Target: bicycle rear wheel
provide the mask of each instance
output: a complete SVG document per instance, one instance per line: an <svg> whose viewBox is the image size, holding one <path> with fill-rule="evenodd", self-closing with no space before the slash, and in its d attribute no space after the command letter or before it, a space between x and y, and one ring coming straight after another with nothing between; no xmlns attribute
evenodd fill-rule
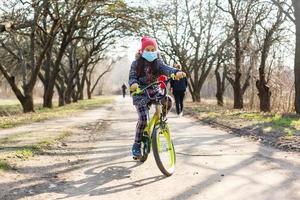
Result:
<svg viewBox="0 0 300 200"><path fill-rule="evenodd" d="M163 132L160 127L156 127L153 131L152 138L152 145L154 157L157 165L161 172L166 176L170 176L173 174L175 170L175 166L176 158L174 146L170 136L169 132L165 130Z"/></svg>

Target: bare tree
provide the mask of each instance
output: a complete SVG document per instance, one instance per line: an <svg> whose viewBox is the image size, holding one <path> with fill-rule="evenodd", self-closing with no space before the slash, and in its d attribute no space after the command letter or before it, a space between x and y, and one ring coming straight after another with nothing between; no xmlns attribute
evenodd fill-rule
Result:
<svg viewBox="0 0 300 200"><path fill-rule="evenodd" d="M98 63L98 62L93 64L88 68L87 73L88 74L86 77L87 89L87 93L88 99L91 99L94 92L98 84L103 77L112 70L113 63L114 65L118 59L119 61L119 58L118 58L114 60L113 59L110 63L106 63L106 64L102 62ZM103 68L100 74L96 77L93 76L95 72L95 70L97 65L101 65L101 68ZM95 79L94 84L93 81L94 77Z"/></svg>
<svg viewBox="0 0 300 200"><path fill-rule="evenodd" d="M38 22L39 18L43 12L47 13L39 3L31 3L25 11L21 9L17 13L22 13L22 17L30 23L24 22L22 26L18 26L13 23L8 27L7 23L5 29L11 31L1 42L1 47L8 52L9 56L15 59L22 66L23 80L22 85L22 89L19 88L17 83L15 79L15 75L11 74L9 68L4 64L0 64L0 70L10 85L13 91L20 102L23 108L23 112L30 112L34 111L33 94L33 90L35 86L41 66L42 66L44 57L52 43L55 37L58 28L60 24L60 20L56 18L50 25L49 30L44 30L38 26ZM36 45L36 35L37 31L43 31L47 33L45 42L43 47L38 52L35 47ZM14 37L18 37L22 38L23 36L29 38L28 50L23 47L18 46L19 41ZM33 19L28 21L25 14L26 14L27 9L32 10L33 14ZM9 13L10 18L19 17L14 15ZM17 30L25 28L22 32L18 32ZM27 55L23 54L28 51ZM15 45L11 45L10 41L11 42Z"/></svg>
<svg viewBox="0 0 300 200"><path fill-rule="evenodd" d="M296 41L295 60L294 69L295 81L295 109L298 115L299 113L300 115L300 3L298 0L294 0L293 3L295 14L296 35Z"/></svg>
<svg viewBox="0 0 300 200"><path fill-rule="evenodd" d="M81 16L85 9L88 5L88 0L77 0L69 4L64 11L64 13L60 13L61 9L58 8L62 5L58 2L52 4L53 8L53 12L51 16L52 19L58 16L63 16L63 21L60 27L60 29L62 36L59 42L58 52L55 60L53 65L51 65L51 69L47 69L49 75L46 80L44 98L43 106L45 107L52 108L53 104L52 103L53 94L56 80L60 70L61 62L63 58L65 51L72 40L76 31L78 30L78 27L84 26L84 20L80 21L86 16Z"/></svg>
<svg viewBox="0 0 300 200"><path fill-rule="evenodd" d="M144 30L146 33L151 34L158 40L160 49L166 55L174 62L179 62L182 66L183 70L188 74L188 87L194 101L201 101L201 90L205 81L213 68L220 53L220 51L229 40L225 35L217 31L217 27L220 22L220 16L218 16L218 10L213 0L203 0L196 2L191 2L187 0L183 2L175 0L168 4L167 4L158 11L154 8L150 8L148 13L151 13L149 18L154 19L148 25L149 29Z"/></svg>
<svg viewBox="0 0 300 200"><path fill-rule="evenodd" d="M224 51L225 46L220 52L220 54L217 60L214 72L216 80L216 93L217 105L220 106L224 106L224 98L223 98L226 87L226 79L228 71L226 62L229 58L227 56L226 52L224 52ZM222 73L220 73L220 70L222 70Z"/></svg>
<svg viewBox="0 0 300 200"><path fill-rule="evenodd" d="M296 34L295 32L296 37L295 58L294 63L295 89L295 99L294 103L295 109L297 114L300 114L300 2L297 0L293 0L288 2L285 0L282 1L278 0L271 0L273 3L280 8L288 18L291 21L295 24L296 30Z"/></svg>
<svg viewBox="0 0 300 200"><path fill-rule="evenodd" d="M265 17L263 12L265 11L263 7L257 7L256 0L245 1L239 0L228 0L228 9L225 9L222 5L217 5L223 12L228 13L232 20L232 29L234 33L234 47L235 51L234 60L234 69L228 74L227 78L233 88L234 94L234 109L240 109L244 107L243 97L246 90L250 85L249 81L250 81L252 66L248 64L249 68L245 70L246 66L244 62L246 57L246 53L250 46L252 37L256 27ZM242 84L242 76L244 75L244 82ZM244 74L242 73L244 70Z"/></svg>
<svg viewBox="0 0 300 200"><path fill-rule="evenodd" d="M135 30L139 23L135 23L133 13L139 9L133 10L121 1L99 1L77 0L73 2L65 2L66 9L56 9L62 5L58 2L52 4L51 12L53 16L62 16L64 20L60 29L60 34L56 41L55 47L53 47L53 53L56 53L53 57L54 61L49 64L50 68L46 68L44 74L45 80L44 107L52 107L52 100L55 85L58 92L60 101L64 98L66 104L71 103L72 99L76 101L84 98L85 78L86 80L88 66L94 62L95 56L99 53L106 51L114 45L117 39L122 37L130 31Z"/></svg>
<svg viewBox="0 0 300 200"><path fill-rule="evenodd" d="M271 19L268 19L268 24L272 24L271 25L268 29L268 25L266 23L262 24L259 26L263 29L263 33L258 33L259 35L263 35L262 42L260 49L261 54L259 70L259 78L256 82L256 86L258 90L258 94L260 101L260 110L264 112L269 112L271 109L271 102L270 104L271 95L270 86L269 88L268 81L269 81L266 76L266 65L270 50L270 49L274 43L279 41L279 38L280 26L284 21L283 15L281 10L279 9L277 13L276 19L275 22L271 23L270 22ZM274 10L271 5L270 11L271 14L273 9Z"/></svg>

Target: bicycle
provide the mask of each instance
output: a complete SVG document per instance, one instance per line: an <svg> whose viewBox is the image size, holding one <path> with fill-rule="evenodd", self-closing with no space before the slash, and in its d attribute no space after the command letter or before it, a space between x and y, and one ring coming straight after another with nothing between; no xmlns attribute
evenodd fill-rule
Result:
<svg viewBox="0 0 300 200"><path fill-rule="evenodd" d="M136 91L131 94L134 95L140 95L145 92L147 96L150 100L155 102L157 106L155 114L150 118L148 113L148 122L143 134L141 144L142 152L142 156L139 158L134 158L135 160L139 160L142 162L146 161L151 150L151 146L152 146L154 157L157 165L161 172L166 176L170 176L174 173L175 169L175 164L176 160L175 149L172 141L169 127L166 116L167 110L163 111L162 101L167 95L167 87L168 82L176 77L173 73L167 80L163 81L157 81L153 83L142 89L138 87ZM159 89L163 91L157 93L154 97L150 97L148 89L153 88L151 89L157 90L158 86L163 86L164 89Z"/></svg>

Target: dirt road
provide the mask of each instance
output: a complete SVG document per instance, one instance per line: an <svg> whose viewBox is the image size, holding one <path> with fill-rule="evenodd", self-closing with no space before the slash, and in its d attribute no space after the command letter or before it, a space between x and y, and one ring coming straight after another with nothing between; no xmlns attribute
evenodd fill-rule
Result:
<svg viewBox="0 0 300 200"><path fill-rule="evenodd" d="M0 187L0 199L85 199L118 200L116 199L149 200L167 199L224 200L285 200L300 199L300 154L282 152L242 137L237 137L223 131L215 129L187 117L177 118L174 114L170 114L169 121L171 125L177 157L176 171L174 175L168 178L163 177L156 166L152 153L149 159L143 164L133 161L130 153L137 116L129 98L125 99L118 97L114 105L102 109L104 114L93 117L94 122L86 124L88 120L75 122L80 127L76 129L75 133L64 141L67 146L58 144L44 154L36 156L29 160L20 162L17 166L17 170L1 174Z"/></svg>

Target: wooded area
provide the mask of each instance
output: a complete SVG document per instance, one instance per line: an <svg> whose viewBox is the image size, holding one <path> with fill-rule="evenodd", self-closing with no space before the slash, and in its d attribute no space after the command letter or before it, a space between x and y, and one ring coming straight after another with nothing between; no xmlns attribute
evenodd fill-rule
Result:
<svg viewBox="0 0 300 200"><path fill-rule="evenodd" d="M1 28L1 49L0 54L1 60L0 69L4 77L8 82L16 96L22 105L24 112L29 112L34 111L33 96L33 90L39 78L44 85L43 106L45 107L52 108L53 94L55 89L59 97L59 107L84 98L84 90L86 84L87 86L87 95L90 99L96 85L101 77L110 70L112 64L108 64L107 68L93 83L91 79L93 73L98 62L106 58L106 53L116 42L117 38L122 38L134 31L138 25L133 14L138 12L138 10L130 10L123 1L91 1L87 0L65 1L58 1L45 0L41 1L9 1L3 3L1 20L3 24Z"/></svg>
<svg viewBox="0 0 300 200"><path fill-rule="evenodd" d="M162 56L167 64L180 63L188 76L188 87L193 101L200 102L202 97L202 90L205 85L212 83L218 105L223 106L226 92L232 91L233 109L243 109L246 101L253 110L255 99L259 101L259 110L265 112L273 111L275 107L284 107L283 111L294 111L300 114L300 55L300 30L300 2L288 0L271 0L267 1L253 0L246 1L238 0L200 0L196 1L186 0L159 1L156 5L147 4L143 1L134 3L121 0L100 1L86 0L63 1L55 0L10 0L1 4L0 25L0 70L3 76L22 105L24 112L34 111L34 100L33 91L38 80L42 82L44 87L43 106L49 108L53 107L53 93L57 91L59 106L82 100L85 96L91 98L97 84L110 70L113 63L118 59L117 55L112 58L107 58L107 52L111 51L118 44L118 40L148 35L157 39ZM107 59L111 61L97 78L93 77L99 62ZM294 107L290 104L294 100Z"/></svg>

